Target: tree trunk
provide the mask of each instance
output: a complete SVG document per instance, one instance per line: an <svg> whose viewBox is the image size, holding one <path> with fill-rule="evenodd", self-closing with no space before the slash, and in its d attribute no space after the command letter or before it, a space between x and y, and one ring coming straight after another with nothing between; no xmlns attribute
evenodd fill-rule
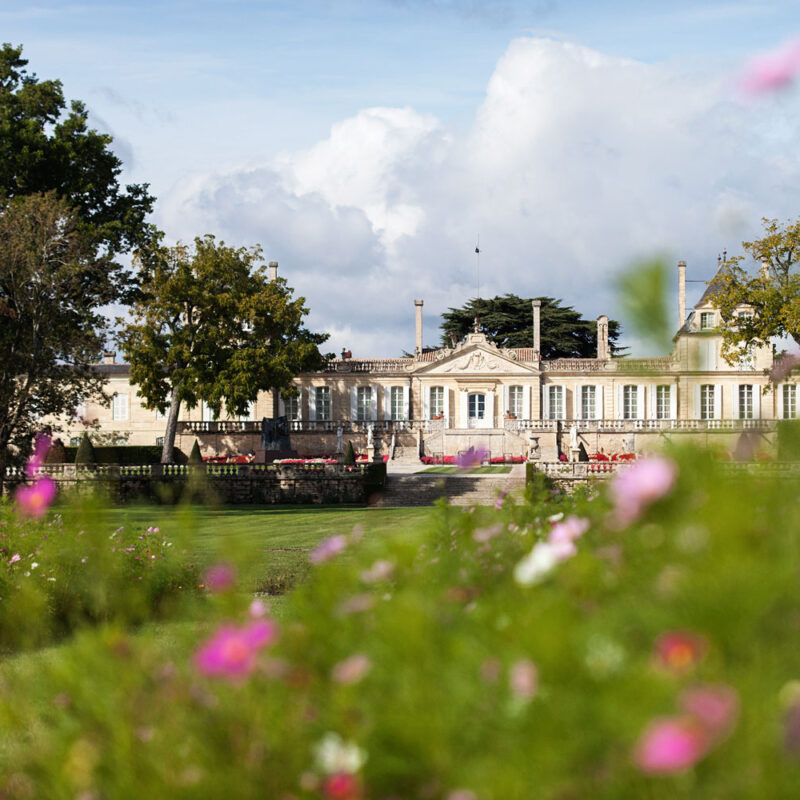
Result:
<svg viewBox="0 0 800 800"><path fill-rule="evenodd" d="M162 449L161 464L171 464L175 462L174 455L174 445L181 402L179 398L178 387L173 387Z"/></svg>

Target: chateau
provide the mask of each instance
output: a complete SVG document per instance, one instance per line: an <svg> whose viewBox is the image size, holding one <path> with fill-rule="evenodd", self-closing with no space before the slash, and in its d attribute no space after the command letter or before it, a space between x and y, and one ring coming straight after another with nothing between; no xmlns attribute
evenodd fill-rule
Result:
<svg viewBox="0 0 800 800"><path fill-rule="evenodd" d="M735 451L746 443L749 453L773 450L776 419L798 417L797 387L792 376L776 386L769 382L774 357L771 347L754 348L732 366L721 357L720 313L712 306L713 282L687 316L685 299L686 263L678 262L678 327L672 354L658 358L612 358L608 340L608 317L599 316L596 358L543 360L540 356L540 319L538 301L533 301L531 347L498 349L480 332L471 333L453 347L422 350L422 300L415 300L415 349L413 358L360 359L344 352L322 371L298 375L294 382L297 394L285 399L263 391L245 418L214 420L204 404L182 412L175 444L187 453L196 437L205 456L244 453L261 448L261 418L288 417L292 448L303 456L332 455L348 439L363 453L371 443L375 451L400 460L415 461L421 456L454 455L472 446L488 448L492 457L521 455L545 461L576 459L579 452L612 454L656 449L668 438L686 436ZM109 378L110 407L87 403L70 423L67 436L73 444L89 425L114 441L152 445L160 443L165 423L164 417L143 407L126 365L114 363L113 352L96 368ZM270 264L272 274L277 274L277 263Z"/></svg>

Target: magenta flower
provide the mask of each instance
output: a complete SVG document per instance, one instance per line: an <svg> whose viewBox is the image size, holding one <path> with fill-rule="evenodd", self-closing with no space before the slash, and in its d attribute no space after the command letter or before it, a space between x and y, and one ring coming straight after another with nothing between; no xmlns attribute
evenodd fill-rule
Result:
<svg viewBox="0 0 800 800"><path fill-rule="evenodd" d="M612 513L611 522L618 527L623 527L635 521L649 505L665 496L675 483L678 473L677 466L672 460L659 456L639 460L632 466L616 474L610 486L610 491L615 507Z"/></svg>
<svg viewBox="0 0 800 800"><path fill-rule="evenodd" d="M329 560L346 549L347 545L347 540L345 536L341 534L337 534L322 541L309 555L309 559L312 564L319 564Z"/></svg>
<svg viewBox="0 0 800 800"><path fill-rule="evenodd" d="M45 475L36 480L33 484L23 485L17 488L15 498L22 513L31 517L40 518L44 515L56 496L57 490L55 481Z"/></svg>
<svg viewBox="0 0 800 800"><path fill-rule="evenodd" d="M705 637L688 631L671 631L660 635L655 644L655 652L658 663L672 672L682 673L696 666L705 654L708 648L708 642Z"/></svg>
<svg viewBox="0 0 800 800"><path fill-rule="evenodd" d="M536 694L538 687L538 670L534 663L528 659L520 659L511 666L509 673L509 683L512 691L516 698L524 702L530 701Z"/></svg>
<svg viewBox="0 0 800 800"><path fill-rule="evenodd" d="M691 767L704 757L709 748L709 742L704 728L691 718L673 718L655 719L639 739L634 755L634 762L639 769L648 774L668 774L683 771Z"/></svg>
<svg viewBox="0 0 800 800"><path fill-rule="evenodd" d="M227 625L220 628L195 654L194 664L200 671L209 676L221 677L233 680L241 680L251 673L256 665L258 651L276 640L278 629L277 624L270 620L261 620L251 622L242 627Z"/></svg>
<svg viewBox="0 0 800 800"><path fill-rule="evenodd" d="M371 669L371 661L365 654L355 654L354 655L336 664L333 668L331 677L334 682L344 684L354 684L360 682Z"/></svg>
<svg viewBox="0 0 800 800"><path fill-rule="evenodd" d="M489 451L485 448L480 446L476 448L471 447L467 450L459 453L456 458L455 462L458 467L462 469L466 469L481 465L489 456Z"/></svg>
<svg viewBox="0 0 800 800"><path fill-rule="evenodd" d="M785 88L791 85L800 72L800 40L796 39L787 43L779 49L753 59L747 64L739 80L739 86L744 93L750 95L757 95L775 91Z"/></svg>
<svg viewBox="0 0 800 800"><path fill-rule="evenodd" d="M711 742L716 743L727 736L735 725L738 714L739 706L738 696L733 688L723 685L716 686L701 686L688 689L682 694L679 703L682 710L693 718L705 731Z"/></svg>
<svg viewBox="0 0 800 800"><path fill-rule="evenodd" d="M27 477L31 478L35 476L38 469L43 465L45 457L50 447L51 441L50 437L44 434L37 434L35 438L34 450L29 460L26 465L25 472Z"/></svg>
<svg viewBox="0 0 800 800"><path fill-rule="evenodd" d="M569 516L563 521L553 526L548 536L548 541L552 544L560 544L568 542L572 543L583 536L588 530L590 526L590 520L574 516Z"/></svg>
<svg viewBox="0 0 800 800"><path fill-rule="evenodd" d="M21 560L21 556L17 553L14 553L9 560L9 565L12 564L19 562Z"/></svg>
<svg viewBox="0 0 800 800"><path fill-rule="evenodd" d="M220 593L228 591L235 586L236 578L236 570L232 565L225 563L219 563L209 568L205 575L205 583L210 592L215 593Z"/></svg>

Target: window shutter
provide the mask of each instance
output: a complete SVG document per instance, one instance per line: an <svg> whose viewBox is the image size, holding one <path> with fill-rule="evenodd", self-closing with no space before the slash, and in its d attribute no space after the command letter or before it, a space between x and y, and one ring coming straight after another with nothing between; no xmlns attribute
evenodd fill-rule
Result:
<svg viewBox="0 0 800 800"><path fill-rule="evenodd" d="M694 419L701 419L702 416L701 411L701 386L698 384L694 386Z"/></svg>
<svg viewBox="0 0 800 800"><path fill-rule="evenodd" d="M444 389L444 415L445 427L448 428L450 427L450 396L451 392L450 387L445 386Z"/></svg>
<svg viewBox="0 0 800 800"><path fill-rule="evenodd" d="M657 389L656 385L650 385L648 393L648 408L647 419L653 420L657 418Z"/></svg>
<svg viewBox="0 0 800 800"><path fill-rule="evenodd" d="M732 395L731 401L732 409L732 418L735 420L739 419L740 415L739 401L740 395L740 385L734 385ZM716 407L716 396L715 398L715 409Z"/></svg>
<svg viewBox="0 0 800 800"><path fill-rule="evenodd" d="M297 419L299 420L303 419L303 392L302 388L299 388L297 398ZM311 391L309 389L309 419L310 417Z"/></svg>
<svg viewBox="0 0 800 800"><path fill-rule="evenodd" d="M578 420L582 419L582 399L584 390L584 386L575 386L573 392L573 419Z"/></svg>
<svg viewBox="0 0 800 800"><path fill-rule="evenodd" d="M716 340L712 339L707 342L708 350L708 370L717 370L717 344Z"/></svg>
<svg viewBox="0 0 800 800"><path fill-rule="evenodd" d="M761 419L761 394L762 388L760 385L754 384L752 388L753 394L753 419Z"/></svg>
<svg viewBox="0 0 800 800"><path fill-rule="evenodd" d="M783 420L784 416L784 385L780 384L778 388L778 418Z"/></svg>
<svg viewBox="0 0 800 800"><path fill-rule="evenodd" d="M383 401L383 420L392 420L391 405L391 395L392 387L386 386L383 393L384 396Z"/></svg>
<svg viewBox="0 0 800 800"><path fill-rule="evenodd" d="M525 384L522 388L522 418L528 420L531 416L531 388Z"/></svg>
<svg viewBox="0 0 800 800"><path fill-rule="evenodd" d="M600 420L604 419L604 412L603 389L603 385L595 385L595 419Z"/></svg>
<svg viewBox="0 0 800 800"><path fill-rule="evenodd" d="M286 411L285 402L283 397L279 392L278 399L278 416L286 416Z"/></svg>
<svg viewBox="0 0 800 800"><path fill-rule="evenodd" d="M468 428L468 392L462 389L459 393L459 403L460 425L464 428Z"/></svg>
<svg viewBox="0 0 800 800"><path fill-rule="evenodd" d="M485 394L485 420L488 421L488 427L493 428L495 427L495 413L494 409L495 401L495 392L491 391Z"/></svg>
<svg viewBox="0 0 800 800"><path fill-rule="evenodd" d="M670 385L668 388L669 394L670 419L677 419L677 409L678 393L678 389L677 385Z"/></svg>
<svg viewBox="0 0 800 800"><path fill-rule="evenodd" d="M722 385L716 384L714 387L714 419L722 419Z"/></svg>
<svg viewBox="0 0 800 800"><path fill-rule="evenodd" d="M357 391L357 387L351 387L350 392L350 417L353 421L357 420L358 416L358 408Z"/></svg>
<svg viewBox="0 0 800 800"><path fill-rule="evenodd" d="M542 385L542 394L541 417L543 419L549 419L550 417L549 399L550 385Z"/></svg>
<svg viewBox="0 0 800 800"><path fill-rule="evenodd" d="M376 422L377 418L377 403L378 395L377 386L373 385L371 388L371 420Z"/></svg>
<svg viewBox="0 0 800 800"><path fill-rule="evenodd" d="M617 385L616 400L616 419L624 419L624 385Z"/></svg>
<svg viewBox="0 0 800 800"><path fill-rule="evenodd" d="M637 400L636 419L645 419L645 385L637 385Z"/></svg>
<svg viewBox="0 0 800 800"><path fill-rule="evenodd" d="M308 396L309 420L314 421L317 419L317 413L316 404L317 394L316 387L309 387ZM300 403L298 397L298 408Z"/></svg>
<svg viewBox="0 0 800 800"><path fill-rule="evenodd" d="M430 408L430 399L432 387L424 387L423 392L423 418L428 421L431 417Z"/></svg>
<svg viewBox="0 0 800 800"><path fill-rule="evenodd" d="M502 412L503 416L510 411L510 398L509 387L503 384L502 391L503 403L503 407Z"/></svg>
<svg viewBox="0 0 800 800"><path fill-rule="evenodd" d="M407 384L401 388L403 388L403 404L402 411L404 420L410 420L409 407L409 388Z"/></svg>

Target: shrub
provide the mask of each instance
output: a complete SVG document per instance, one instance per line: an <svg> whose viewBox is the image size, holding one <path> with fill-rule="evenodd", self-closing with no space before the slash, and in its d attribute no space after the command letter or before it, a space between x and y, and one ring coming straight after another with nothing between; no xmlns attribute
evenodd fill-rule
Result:
<svg viewBox="0 0 800 800"><path fill-rule="evenodd" d="M45 464L59 464L68 463L66 449L60 438L55 438L51 444L45 456L44 461Z"/></svg>
<svg viewBox="0 0 800 800"><path fill-rule="evenodd" d="M353 446L352 441L348 441L347 445L342 462L345 465L356 465L356 458L355 451Z"/></svg>
<svg viewBox="0 0 800 800"><path fill-rule="evenodd" d="M97 459L93 445L87 432L84 432L81 439L75 458L75 463L83 465L93 465L97 463Z"/></svg>
<svg viewBox="0 0 800 800"><path fill-rule="evenodd" d="M203 460L200 449L198 440L195 438L193 446L188 459L188 464L193 465L203 465Z"/></svg>

